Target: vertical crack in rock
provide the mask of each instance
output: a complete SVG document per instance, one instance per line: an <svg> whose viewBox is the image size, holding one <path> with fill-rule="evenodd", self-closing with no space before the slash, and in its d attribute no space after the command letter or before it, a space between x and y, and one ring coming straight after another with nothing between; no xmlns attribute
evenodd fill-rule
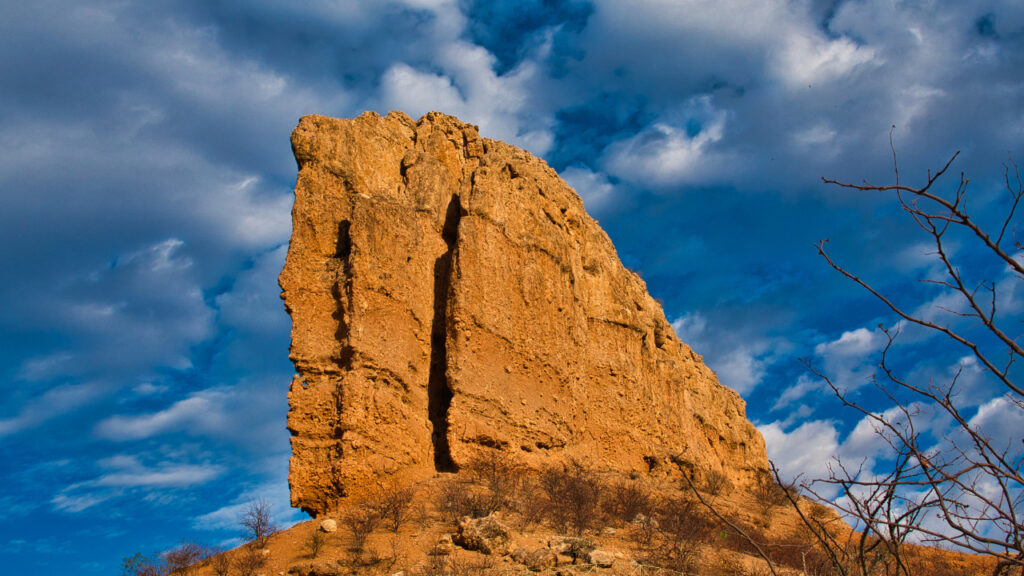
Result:
<svg viewBox="0 0 1024 576"><path fill-rule="evenodd" d="M337 323L335 339L341 346L333 360L337 370L337 383L333 390L333 402L336 411L332 419L334 423L332 434L334 441L331 453L332 470L336 468L344 456L343 440L344 430L340 416L343 412L344 404L344 388L340 382L342 375L349 370L353 352L349 342L349 328L347 320L347 307L351 301L351 274L350 276L352 244L350 229L352 221L344 219L339 222L337 229L337 238L334 257L338 260L337 276L332 287L332 293L336 306L333 316ZM347 492L340 475L332 474L331 482L336 494L343 497Z"/></svg>
<svg viewBox="0 0 1024 576"><path fill-rule="evenodd" d="M442 237L447 246L446 252L437 259L434 266L433 316L431 330L431 356L428 386L428 405L429 419L432 425L432 440L435 470L439 472L455 472L457 468L452 458L448 438L448 414L453 395L448 383L447 374L447 335L448 327L447 302L450 291L452 260L458 234L460 216L459 195L453 195L447 207L442 233Z"/></svg>

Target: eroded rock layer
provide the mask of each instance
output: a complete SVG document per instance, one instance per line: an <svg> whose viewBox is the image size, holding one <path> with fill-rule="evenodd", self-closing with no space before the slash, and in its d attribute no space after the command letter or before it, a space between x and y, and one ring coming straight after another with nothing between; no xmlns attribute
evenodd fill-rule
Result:
<svg viewBox="0 0 1024 576"><path fill-rule="evenodd" d="M350 120L305 116L291 137L299 167L291 241L280 283L293 324L291 356L298 373L291 386L288 425L293 436L290 481L292 503L316 514L390 476L418 476L457 469L479 445L515 452L533 464L576 457L596 467L657 474L686 472L699 478L709 470L722 471L741 485L767 466L763 439L745 418L744 403L735 392L720 385L700 357L679 340L640 278L623 267L608 236L585 212L580 198L546 163L504 142L480 138L475 127L435 112L416 121L396 111L383 118L371 112Z"/></svg>

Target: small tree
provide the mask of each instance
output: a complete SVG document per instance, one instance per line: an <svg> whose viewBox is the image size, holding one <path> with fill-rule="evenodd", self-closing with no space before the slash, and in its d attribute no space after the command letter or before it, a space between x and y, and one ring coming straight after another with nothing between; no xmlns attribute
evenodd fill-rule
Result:
<svg viewBox="0 0 1024 576"><path fill-rule="evenodd" d="M273 520L270 503L261 498L251 501L239 521L244 530L245 535L259 548L265 547L268 538L277 531L277 527Z"/></svg>

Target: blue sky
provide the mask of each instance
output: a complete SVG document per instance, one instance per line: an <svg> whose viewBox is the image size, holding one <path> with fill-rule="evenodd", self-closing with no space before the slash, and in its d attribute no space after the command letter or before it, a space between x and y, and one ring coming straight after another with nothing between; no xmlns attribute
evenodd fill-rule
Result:
<svg viewBox="0 0 1024 576"><path fill-rule="evenodd" d="M925 245L888 197L826 188L819 178L888 183L892 179L891 126L904 182L918 182L960 149L954 171L970 175L972 208L983 217L999 212L1004 161L1024 148L1024 5L1017 1L800 0L619 0L567 1L373 0L292 2L211 0L42 0L0 4L0 301L0 563L14 572L116 574L121 556L162 551L184 540L232 546L239 511L251 498L267 498L285 523L302 517L287 508L286 390L293 370L287 358L289 324L275 285L287 245L295 170L288 138L299 117L311 113L345 117L400 108L415 117L435 108L479 125L484 136L506 140L544 158L575 187L614 241L625 264L642 275L678 331L748 403L748 414L766 435L770 453L788 474L821 474L831 453L871 462L880 447L863 423L843 411L797 360L806 356L849 389L863 389L883 342L878 326L896 323L880 305L824 265L813 244L826 237L836 258L906 302L929 303L936 297L921 280L935 273ZM963 353L911 331L901 361L908 374L941 379L962 362ZM1019 412L1006 411L996 388L977 377L963 400L997 433L1012 439L1024 426ZM956 254L979 274L1000 280L963 241ZM1011 318L1022 308L1010 285L1000 307Z"/></svg>

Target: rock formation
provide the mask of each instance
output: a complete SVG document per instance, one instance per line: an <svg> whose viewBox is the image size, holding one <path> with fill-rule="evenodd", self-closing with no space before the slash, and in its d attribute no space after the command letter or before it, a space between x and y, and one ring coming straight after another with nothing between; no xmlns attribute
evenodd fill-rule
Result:
<svg viewBox="0 0 1024 576"><path fill-rule="evenodd" d="M479 137L476 127L434 112L417 121L394 111L385 118L371 112L350 120L304 116L291 137L299 168L291 242L279 284L293 323L291 357L298 372L291 386L288 426L293 436L290 480L292 503L315 515L389 477L417 477L456 469L480 446L511 451L533 464L577 458L597 467L654 474L723 472L743 484L767 466L763 439L746 419L742 398L720 384L698 355L678 339L641 279L622 265L608 236L585 212L579 196L542 161L511 145Z"/></svg>

